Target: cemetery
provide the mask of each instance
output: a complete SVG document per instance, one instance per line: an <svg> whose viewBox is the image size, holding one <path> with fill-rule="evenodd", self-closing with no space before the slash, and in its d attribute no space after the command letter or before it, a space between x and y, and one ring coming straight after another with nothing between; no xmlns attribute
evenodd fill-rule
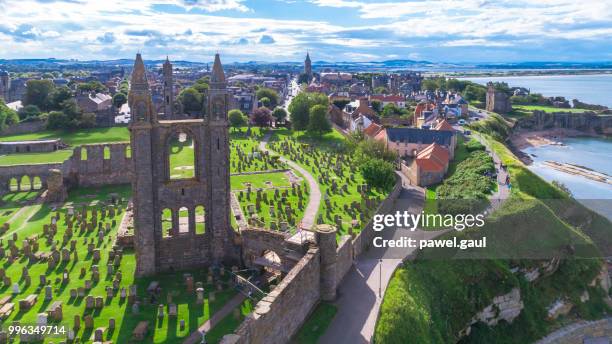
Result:
<svg viewBox="0 0 612 344"><path fill-rule="evenodd" d="M85 132L60 137L72 148L67 160L0 166L0 263L0 316L3 324L53 324L67 328L61 339L28 335L18 338L23 342L115 342L194 343L199 341L203 330L208 343L245 343L262 341L283 342L293 337L320 300L334 300L337 285L353 262L353 255L363 243L358 237L384 196L364 182L351 157L337 145L343 139L337 132L309 142L284 129L266 130L255 128L229 133L227 125L214 124L206 119L157 121L149 105L150 96L142 63L138 56L132 77L130 97L135 121L129 127L129 143L121 142L124 134L117 130L105 143L96 132L89 141ZM218 60L214 63L208 114L222 123L224 112L224 76ZM302 225L306 207L313 203L319 214L310 213L312 227ZM323 198L311 200L312 176L316 179ZM261 140L272 135L268 150L262 150ZM303 169L295 170L285 159L298 163ZM0 342L6 342L9 333L0 332ZM307 182L303 172L312 174Z"/></svg>

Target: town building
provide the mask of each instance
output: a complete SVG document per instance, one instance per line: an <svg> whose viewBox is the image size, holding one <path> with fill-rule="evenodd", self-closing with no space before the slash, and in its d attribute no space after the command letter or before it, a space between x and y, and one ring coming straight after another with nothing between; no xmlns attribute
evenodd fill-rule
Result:
<svg viewBox="0 0 612 344"><path fill-rule="evenodd" d="M371 104L373 100L374 101L378 101L381 103L382 107L384 107L389 104L393 104L398 107L401 108L405 108L406 106L406 98L403 96L399 94L394 94L392 95L370 95L369 100Z"/></svg>
<svg viewBox="0 0 612 344"><path fill-rule="evenodd" d="M416 128L386 128L378 133L375 137L376 140L383 142L388 150L395 151L399 157L404 159L413 158L422 150L433 143L443 146L448 150L451 158L454 156L454 151L457 139L453 139L455 132L444 130L432 130Z"/></svg>
<svg viewBox="0 0 612 344"><path fill-rule="evenodd" d="M412 185L427 186L439 183L444 179L444 177L448 170L450 158L449 152L445 147L434 142L419 152L414 159L410 161L409 166L402 163L401 170L408 178Z"/></svg>

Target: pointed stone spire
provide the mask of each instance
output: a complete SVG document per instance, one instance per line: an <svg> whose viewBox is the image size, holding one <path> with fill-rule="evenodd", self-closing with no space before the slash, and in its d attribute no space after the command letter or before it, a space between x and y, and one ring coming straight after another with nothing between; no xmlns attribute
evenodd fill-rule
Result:
<svg viewBox="0 0 612 344"><path fill-rule="evenodd" d="M139 52L136 56L136 57L131 78L131 83L132 85L141 84L146 84L148 85L146 74L145 66L140 53Z"/></svg>
<svg viewBox="0 0 612 344"><path fill-rule="evenodd" d="M211 83L223 83L226 81L224 71L222 66L221 63L219 54L217 53L215 56L215 58L213 66L211 79Z"/></svg>

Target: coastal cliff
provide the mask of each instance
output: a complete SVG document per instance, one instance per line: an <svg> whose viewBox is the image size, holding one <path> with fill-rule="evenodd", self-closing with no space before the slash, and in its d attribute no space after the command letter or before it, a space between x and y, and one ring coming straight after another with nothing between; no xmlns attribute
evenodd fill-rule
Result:
<svg viewBox="0 0 612 344"><path fill-rule="evenodd" d="M532 116L520 118L517 122L515 127L522 129L531 130L562 129L572 129L590 133L606 135L612 135L612 114L599 114L589 111L583 113L559 112L550 113L538 110L534 110Z"/></svg>

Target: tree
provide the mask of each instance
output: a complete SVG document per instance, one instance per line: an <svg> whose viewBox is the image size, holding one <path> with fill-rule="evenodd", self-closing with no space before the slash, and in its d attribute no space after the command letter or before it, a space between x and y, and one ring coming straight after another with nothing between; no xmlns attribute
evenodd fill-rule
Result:
<svg viewBox="0 0 612 344"><path fill-rule="evenodd" d="M366 161L360 166L360 172L368 184L373 187L385 190L390 190L395 183L395 169L392 163L383 160L374 158Z"/></svg>
<svg viewBox="0 0 612 344"><path fill-rule="evenodd" d="M196 90L202 95L204 95L209 89L209 84L202 82L201 83L201 79L192 86L195 90Z"/></svg>
<svg viewBox="0 0 612 344"><path fill-rule="evenodd" d="M189 113L192 112L198 112L202 110L202 96L194 87L190 87L183 90L179 95L179 101L182 103L184 111Z"/></svg>
<svg viewBox="0 0 612 344"><path fill-rule="evenodd" d="M394 103L389 103L383 108L381 116L384 117L402 116L408 114L408 111L405 109L397 107Z"/></svg>
<svg viewBox="0 0 612 344"><path fill-rule="evenodd" d="M260 99L259 100L263 107L269 107L271 102L269 98L267 97L264 97Z"/></svg>
<svg viewBox="0 0 612 344"><path fill-rule="evenodd" d="M371 106L373 110L380 114L382 110L382 102L378 100L372 100L371 102Z"/></svg>
<svg viewBox="0 0 612 344"><path fill-rule="evenodd" d="M340 109L344 109L346 105L350 103L350 100L348 99L335 99L333 102L334 105Z"/></svg>
<svg viewBox="0 0 612 344"><path fill-rule="evenodd" d="M82 114L80 119L79 122L79 127L82 128L91 128L96 126L96 115L93 113L86 113Z"/></svg>
<svg viewBox="0 0 612 344"><path fill-rule="evenodd" d="M357 155L361 161L365 161L371 159L381 159L390 162L394 162L397 158L397 154L395 151L389 150L383 142L377 140L369 139L363 139L358 141L357 146Z"/></svg>
<svg viewBox="0 0 612 344"><path fill-rule="evenodd" d="M55 87L51 80L30 80L26 82L26 91L23 100L23 106L32 105L37 106L40 110L44 111L48 111L49 101L49 97Z"/></svg>
<svg viewBox="0 0 612 344"><path fill-rule="evenodd" d="M64 129L69 127L69 121L67 116L61 111L52 111L48 114L47 127L49 129Z"/></svg>
<svg viewBox="0 0 612 344"><path fill-rule="evenodd" d="M13 125L19 122L19 117L16 111L13 110L7 106L5 104L1 98L0 100L0 130L4 129L8 126Z"/></svg>
<svg viewBox="0 0 612 344"><path fill-rule="evenodd" d="M96 80L88 82L78 84L77 89L82 92L95 92L97 93L104 92L108 89L103 84Z"/></svg>
<svg viewBox="0 0 612 344"><path fill-rule="evenodd" d="M280 107L276 107L272 113L272 115L275 119L276 123L281 123L285 121L287 116L287 113L285 109Z"/></svg>
<svg viewBox="0 0 612 344"><path fill-rule="evenodd" d="M373 94L387 94L389 93L388 89L382 86L378 86L380 87L376 87L373 92L375 93Z"/></svg>
<svg viewBox="0 0 612 344"><path fill-rule="evenodd" d="M67 86L63 86L54 89L49 96L49 110L57 110L61 109L61 103L66 100L72 98L72 92Z"/></svg>
<svg viewBox="0 0 612 344"><path fill-rule="evenodd" d="M272 117L271 113L269 109L265 107L258 107L253 113L251 117L251 121L256 125L260 127L265 127L270 126L271 120L272 122Z"/></svg>
<svg viewBox="0 0 612 344"><path fill-rule="evenodd" d="M317 136L319 136L332 130L331 125L327 118L327 113L328 107L320 104L314 106L310 109L308 131L309 132Z"/></svg>
<svg viewBox="0 0 612 344"><path fill-rule="evenodd" d="M27 105L19 110L19 118L22 120L33 120L38 119L38 118L41 113L41 112L38 106L34 105Z"/></svg>
<svg viewBox="0 0 612 344"><path fill-rule="evenodd" d="M228 117L230 124L230 126L236 129L241 129L239 128L247 124L247 121L245 116L240 110L236 109L233 109L228 112Z"/></svg>
<svg viewBox="0 0 612 344"><path fill-rule="evenodd" d="M316 105L321 105L328 106L329 101L326 95L320 93L302 92L293 98L288 108L290 115L292 125L294 130L307 130L310 114L310 108Z"/></svg>
<svg viewBox="0 0 612 344"><path fill-rule="evenodd" d="M112 101L115 108L119 108L124 105L127 101L127 97L124 93L118 92L120 93L117 93L113 96Z"/></svg>
<svg viewBox="0 0 612 344"><path fill-rule="evenodd" d="M426 79L422 81L421 85L421 89L424 90L430 91L434 91L439 87L438 84L435 79Z"/></svg>
<svg viewBox="0 0 612 344"><path fill-rule="evenodd" d="M278 94L275 90L268 88L262 87L257 90L256 95L257 99L261 101L264 97L269 99L269 107L272 108L276 107L279 103L279 99L280 99Z"/></svg>

